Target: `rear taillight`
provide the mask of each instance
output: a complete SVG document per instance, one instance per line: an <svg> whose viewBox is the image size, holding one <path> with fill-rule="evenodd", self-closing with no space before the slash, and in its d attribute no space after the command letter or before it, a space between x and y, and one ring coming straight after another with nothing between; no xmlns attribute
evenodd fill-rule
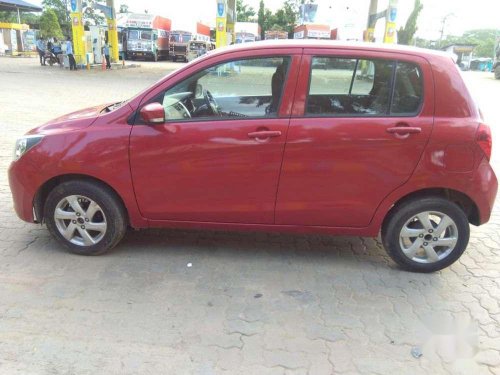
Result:
<svg viewBox="0 0 500 375"><path fill-rule="evenodd" d="M492 147L492 140L491 131L488 125L484 124L481 123L477 131L476 140L477 143L484 153L487 159L490 160Z"/></svg>

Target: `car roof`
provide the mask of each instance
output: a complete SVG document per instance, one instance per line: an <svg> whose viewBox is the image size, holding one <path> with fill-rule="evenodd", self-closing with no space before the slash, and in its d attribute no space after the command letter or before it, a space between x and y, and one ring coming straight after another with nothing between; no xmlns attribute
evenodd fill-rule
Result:
<svg viewBox="0 0 500 375"><path fill-rule="evenodd" d="M236 44L214 50L211 55L215 55L233 51L245 51L257 49L292 48L319 48L344 49L364 51L372 51L400 53L416 55L429 58L438 57L446 57L451 58L451 54L446 52L402 45L376 43L358 42L354 41L348 42L331 40L295 39L284 39L280 40L269 40L246 43Z"/></svg>

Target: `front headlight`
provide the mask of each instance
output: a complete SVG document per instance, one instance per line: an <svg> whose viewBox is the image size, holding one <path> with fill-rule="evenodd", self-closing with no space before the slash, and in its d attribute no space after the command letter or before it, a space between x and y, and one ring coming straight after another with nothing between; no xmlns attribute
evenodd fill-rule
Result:
<svg viewBox="0 0 500 375"><path fill-rule="evenodd" d="M21 138L17 139L15 146L14 153L14 160L17 160L30 149L37 144L43 139L44 135L28 135Z"/></svg>

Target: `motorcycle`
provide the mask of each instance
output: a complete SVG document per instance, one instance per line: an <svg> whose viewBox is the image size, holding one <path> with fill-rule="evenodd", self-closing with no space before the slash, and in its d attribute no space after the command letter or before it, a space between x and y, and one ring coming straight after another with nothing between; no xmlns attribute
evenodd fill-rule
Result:
<svg viewBox="0 0 500 375"><path fill-rule="evenodd" d="M59 58L59 55L62 54L62 50L59 46L55 46L50 49L51 50L47 49L45 52L44 58L44 62L50 64L48 65L52 66L56 64L62 65L62 64Z"/></svg>

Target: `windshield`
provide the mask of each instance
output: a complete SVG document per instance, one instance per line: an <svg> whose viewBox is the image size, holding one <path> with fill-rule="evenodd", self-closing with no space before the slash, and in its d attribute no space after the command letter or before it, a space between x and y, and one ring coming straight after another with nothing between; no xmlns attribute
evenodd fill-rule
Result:
<svg viewBox="0 0 500 375"><path fill-rule="evenodd" d="M152 35L151 31L143 30L144 31L138 30L129 30L129 35L128 33L129 40L151 40Z"/></svg>
<svg viewBox="0 0 500 375"><path fill-rule="evenodd" d="M204 43L191 43L190 46L190 50L197 50L202 48L206 46L205 45Z"/></svg>
<svg viewBox="0 0 500 375"><path fill-rule="evenodd" d="M192 36L188 33L183 34L179 34L175 33L176 34L171 34L170 38L170 42L185 43L189 42L190 41Z"/></svg>

